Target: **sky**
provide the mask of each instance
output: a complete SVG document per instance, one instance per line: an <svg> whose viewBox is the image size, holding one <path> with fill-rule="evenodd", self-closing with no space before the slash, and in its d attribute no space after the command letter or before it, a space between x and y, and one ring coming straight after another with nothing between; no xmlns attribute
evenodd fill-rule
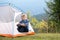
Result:
<svg viewBox="0 0 60 40"><path fill-rule="evenodd" d="M17 8L18 9L23 11L21 12L25 12L25 13L29 11L30 11L32 15L35 15L45 13L44 8L48 8L47 7L45 2L48 0L0 0L0 4L3 3L10 3L16 6Z"/></svg>

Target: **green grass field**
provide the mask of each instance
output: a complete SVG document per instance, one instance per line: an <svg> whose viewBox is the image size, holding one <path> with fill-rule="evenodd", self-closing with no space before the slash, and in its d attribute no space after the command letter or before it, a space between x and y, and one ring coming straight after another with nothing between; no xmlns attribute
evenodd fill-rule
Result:
<svg viewBox="0 0 60 40"><path fill-rule="evenodd" d="M30 35L22 37L10 38L4 37L0 37L0 40L60 40L60 34L52 33L37 33L39 34L31 35Z"/></svg>

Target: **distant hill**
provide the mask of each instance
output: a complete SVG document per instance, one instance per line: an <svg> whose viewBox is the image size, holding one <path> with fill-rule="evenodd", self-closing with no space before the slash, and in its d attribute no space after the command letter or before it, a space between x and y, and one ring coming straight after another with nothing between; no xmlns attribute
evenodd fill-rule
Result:
<svg viewBox="0 0 60 40"><path fill-rule="evenodd" d="M41 21L42 19L47 21L48 19L48 15L46 14L36 14L38 15L33 15L33 18L34 16L37 20Z"/></svg>

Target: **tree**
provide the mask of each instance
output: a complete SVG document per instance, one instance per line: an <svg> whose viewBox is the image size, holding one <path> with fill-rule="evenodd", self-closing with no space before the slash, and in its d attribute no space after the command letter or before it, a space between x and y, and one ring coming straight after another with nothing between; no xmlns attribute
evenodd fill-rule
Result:
<svg viewBox="0 0 60 40"><path fill-rule="evenodd" d="M50 28L51 26L51 24L50 24L52 20L53 25L52 25L54 29L55 27L57 33L60 29L59 30L60 26L60 0L51 0L53 1L46 2L48 7L48 10L46 10L46 13L50 14L49 15L48 24Z"/></svg>
<svg viewBox="0 0 60 40"><path fill-rule="evenodd" d="M41 32L45 32L48 33L48 25L46 21L42 20L39 24L40 29L44 31Z"/></svg>

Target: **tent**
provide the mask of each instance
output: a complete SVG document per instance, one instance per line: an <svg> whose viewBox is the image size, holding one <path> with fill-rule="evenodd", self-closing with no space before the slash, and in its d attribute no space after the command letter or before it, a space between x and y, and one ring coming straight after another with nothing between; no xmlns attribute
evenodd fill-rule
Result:
<svg viewBox="0 0 60 40"><path fill-rule="evenodd" d="M30 23L29 23L29 27L28 28L29 28L29 32L26 33L22 33L17 31L17 26L16 26L18 22L19 22L19 20L21 20L21 19L19 19L22 13L23 12L19 11L17 8L14 7L11 7L12 6L6 5L6 6L4 5L4 6L0 6L0 36L5 36L5 37L17 37L17 36L26 36L26 35L33 35L34 34L34 31ZM16 17L19 17L19 18ZM19 19L19 20L18 19Z"/></svg>

